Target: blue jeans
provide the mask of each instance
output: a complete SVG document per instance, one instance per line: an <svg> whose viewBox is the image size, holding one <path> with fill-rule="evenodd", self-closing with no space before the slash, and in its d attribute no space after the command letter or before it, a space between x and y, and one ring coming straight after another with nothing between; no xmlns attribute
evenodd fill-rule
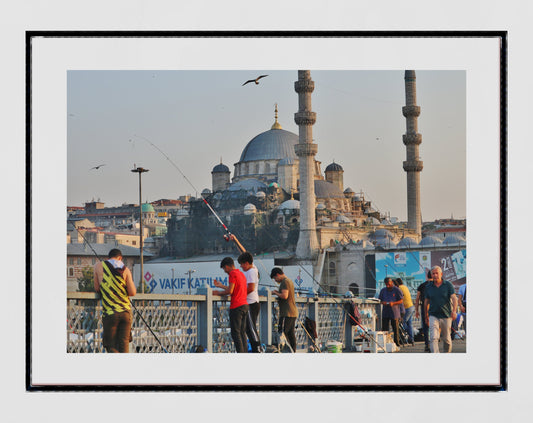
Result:
<svg viewBox="0 0 533 423"><path fill-rule="evenodd" d="M405 310L405 314L403 318L403 320L404 326L408 334L409 338L408 342L413 342L414 338L413 329L413 325L412 321L415 310L415 306L411 306Z"/></svg>

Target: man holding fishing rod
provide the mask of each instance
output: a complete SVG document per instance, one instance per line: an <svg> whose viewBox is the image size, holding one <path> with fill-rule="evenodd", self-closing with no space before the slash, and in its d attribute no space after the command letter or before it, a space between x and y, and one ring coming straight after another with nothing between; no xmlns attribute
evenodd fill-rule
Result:
<svg viewBox="0 0 533 423"><path fill-rule="evenodd" d="M217 288L222 288L222 291L213 291L213 295L224 296L231 295L230 309L229 313L231 333L235 348L237 353L247 353L246 338L246 321L248 313L247 293L246 284L246 277L240 270L235 268L234 260L230 257L225 257L221 262L220 266L228 276L228 284L227 286L215 279L212 281Z"/></svg>
<svg viewBox="0 0 533 423"><path fill-rule="evenodd" d="M261 345L257 329L257 321L260 309L259 297L258 293L259 275L257 267L253 263L253 256L244 248L235 235L231 234L226 236L228 241L233 241L241 253L237 260L246 278L247 286L247 301L249 308L246 320L246 334L250 343L252 353L261 353Z"/></svg>
<svg viewBox="0 0 533 423"><path fill-rule="evenodd" d="M108 353L128 353L132 321L131 303L129 297L136 296L136 288L134 284L131 272L122 261L122 252L118 249L113 249L109 251L108 260L96 263L94 269L94 283L95 291L100 293L103 311L102 324L103 322L103 345Z"/></svg>

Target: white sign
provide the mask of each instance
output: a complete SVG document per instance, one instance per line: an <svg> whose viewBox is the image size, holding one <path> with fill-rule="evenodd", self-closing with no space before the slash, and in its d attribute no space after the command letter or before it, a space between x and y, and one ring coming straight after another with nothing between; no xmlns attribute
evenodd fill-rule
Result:
<svg viewBox="0 0 533 423"><path fill-rule="evenodd" d="M212 280L216 279L224 284L228 284L228 276L220 267L220 261L208 261L204 262L193 262L185 263L181 262L171 263L144 263L143 268L145 282L150 293L167 294L181 294L196 293L197 288L208 287L215 288ZM301 289L307 290L316 286L313 282L313 270L311 265L297 266L281 266L286 276L293 281L296 290ZM274 265L274 259L253 260L259 272L259 289L264 288L274 289L278 286L270 277L270 272ZM134 264L133 276L136 287L138 285L140 268L140 264ZM239 268L237 261L235 266Z"/></svg>

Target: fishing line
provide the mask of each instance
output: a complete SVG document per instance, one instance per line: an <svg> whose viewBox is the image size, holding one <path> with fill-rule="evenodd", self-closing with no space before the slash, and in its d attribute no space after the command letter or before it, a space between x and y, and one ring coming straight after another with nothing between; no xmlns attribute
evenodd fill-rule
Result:
<svg viewBox="0 0 533 423"><path fill-rule="evenodd" d="M133 135L146 141L162 154L173 166L183 177L186 180L196 193L199 192L198 190L187 177L170 157L166 154L156 145L145 137L135 134ZM222 226L226 232L227 236L231 235L230 231L220 218L216 212L206 200L203 196L201 196L204 203L209 209Z"/></svg>
<svg viewBox="0 0 533 423"><path fill-rule="evenodd" d="M168 354L168 352L164 347L159 339L155 334L148 323L146 321L135 305L132 299L132 298L129 297L130 301L130 303L141 319L149 330L160 345L164 352ZM67 221L72 225L79 235L81 236L85 243L92 251L99 261L102 261L100 257L96 252L92 246L87 240L85 237L74 224L71 220Z"/></svg>

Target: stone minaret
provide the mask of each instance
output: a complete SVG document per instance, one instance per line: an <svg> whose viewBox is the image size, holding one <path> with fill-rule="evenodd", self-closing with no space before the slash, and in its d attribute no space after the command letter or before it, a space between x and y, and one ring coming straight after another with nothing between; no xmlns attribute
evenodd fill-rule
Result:
<svg viewBox="0 0 533 423"><path fill-rule="evenodd" d="M403 114L406 118L406 133L403 137L403 142L406 146L406 161L403 162L403 168L407 173L407 193L408 215L408 228L415 230L418 235L421 235L421 228L422 224L421 219L420 192L420 173L423 168L423 163L420 159L419 154L419 146L422 141L422 136L417 132L418 128L418 123L417 119L420 114L420 107L416 105L416 76L414 70L405 70L405 83L406 105L402 109Z"/></svg>
<svg viewBox="0 0 533 423"><path fill-rule="evenodd" d="M299 108L297 113L295 113L295 122L299 128L299 142L295 146L295 152L299 159L300 193L300 230L299 237L296 249L296 257L302 259L310 259L315 256L318 251L318 243L316 231L315 212L314 169L314 157L317 152L317 145L313 143L312 130L312 126L316 121L316 113L311 111L311 94L314 89L314 83L311 79L310 70L298 70L298 81L295 82L295 90L298 94L299 104Z"/></svg>

